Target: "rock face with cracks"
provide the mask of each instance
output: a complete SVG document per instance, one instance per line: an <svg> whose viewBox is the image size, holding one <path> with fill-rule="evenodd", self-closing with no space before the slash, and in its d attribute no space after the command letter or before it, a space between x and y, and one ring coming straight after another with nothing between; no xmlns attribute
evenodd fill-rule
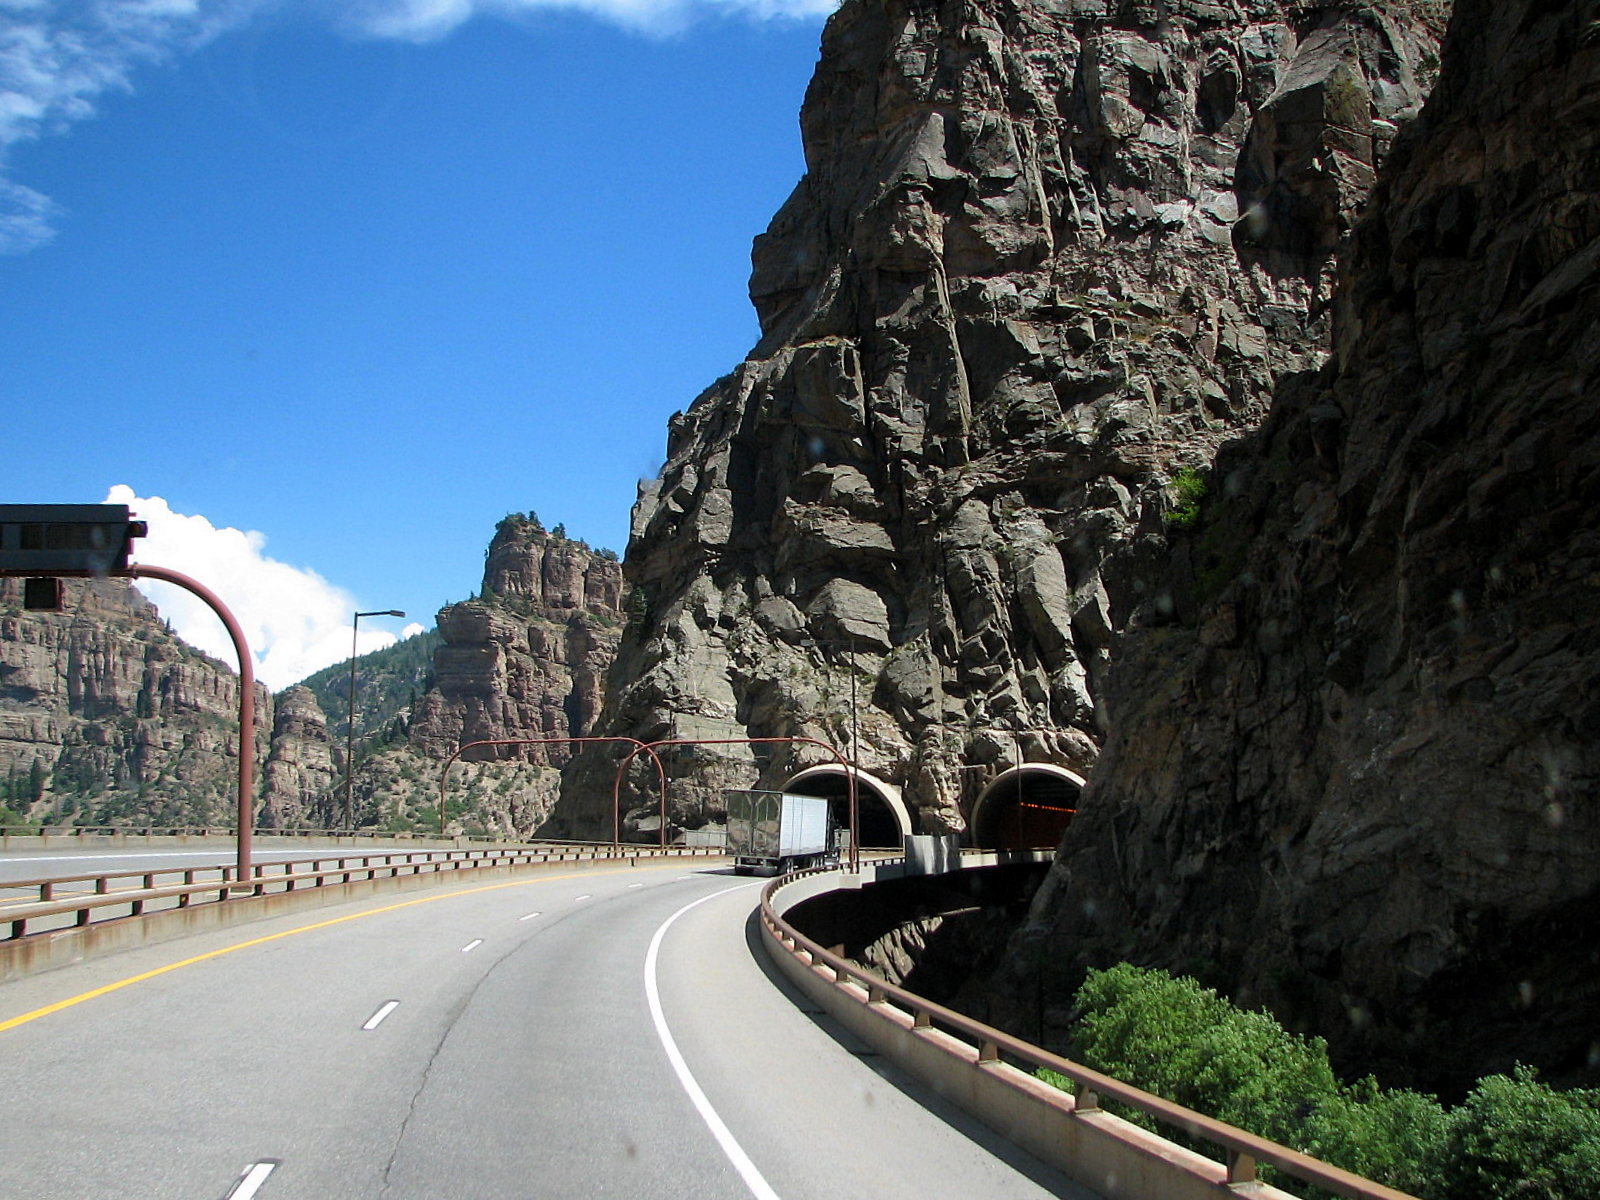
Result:
<svg viewBox="0 0 1600 1200"><path fill-rule="evenodd" d="M966 1000L1032 1035L1063 1038L1073 963L1125 960L1193 971L1328 1037L1337 1056L1383 1077L1459 1094L1475 1076L1526 1061L1563 1084L1600 1080L1600 514L1600 4L1460 1L1445 48L1441 80L1422 118L1402 135L1355 235L1337 300L1336 359L1319 372L1284 380L1263 429L1222 449L1197 521L1167 562L1174 621L1123 638L1104 695L1112 732L1085 800L1002 972Z"/></svg>
<svg viewBox="0 0 1600 1200"><path fill-rule="evenodd" d="M1088 772L1105 731L1104 677L1116 631L1145 619L1168 619L1174 600L1157 587L1173 478L1261 419L1278 375L1318 367L1327 351L1331 264L1398 129L1416 113L1434 77L1440 12L1424 4L1168 3L849 0L830 20L801 118L808 172L755 247L750 289L764 336L746 360L670 421L666 466L637 501L625 571L634 593L600 728L644 739L806 736L829 742L902 792L918 832L962 831L986 782L1021 759ZM723 748L676 759L672 820L690 827L719 817L721 787L776 782L826 753ZM609 823L610 763L576 764L556 820L568 832L598 833Z"/></svg>
<svg viewBox="0 0 1600 1200"><path fill-rule="evenodd" d="M602 684L621 632L622 569L617 561L557 532L547 532L533 516L513 515L500 522L487 552L481 597L441 609L437 625L445 644L434 653L434 686L421 698L412 715L408 744L414 758L439 763L469 741L518 739L562 739L588 735L599 713ZM473 763L514 762L532 764L517 774L498 773L500 802L490 802L482 816L505 831L527 833L542 821L556 800L560 768L571 758L571 746L555 745L483 746L468 750L463 757Z"/></svg>
<svg viewBox="0 0 1600 1200"><path fill-rule="evenodd" d="M170 632L154 607L125 580L65 581L65 602L61 613L24 610L21 579L0 579L0 784L7 790L4 804L23 816L47 823L232 825L237 817L239 679L231 669L188 646ZM272 697L258 685L250 750L259 765L266 755L273 722Z"/></svg>

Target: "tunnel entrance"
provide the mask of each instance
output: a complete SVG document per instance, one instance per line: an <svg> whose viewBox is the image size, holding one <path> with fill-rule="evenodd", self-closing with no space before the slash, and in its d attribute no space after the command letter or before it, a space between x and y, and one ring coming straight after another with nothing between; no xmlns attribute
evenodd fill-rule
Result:
<svg viewBox="0 0 1600 1200"><path fill-rule="evenodd" d="M1075 813L1084 779L1074 772L1052 764L1026 764L998 775L984 790L974 805L970 823L973 844L979 848L1002 850L1057 846Z"/></svg>
<svg viewBox="0 0 1600 1200"><path fill-rule="evenodd" d="M903 849L903 837L911 833L911 821L897 788L861 771L856 771L858 806L859 844L862 849ZM792 777L783 786L783 791L828 798L836 828L849 829L848 776L844 767L832 763L809 768Z"/></svg>

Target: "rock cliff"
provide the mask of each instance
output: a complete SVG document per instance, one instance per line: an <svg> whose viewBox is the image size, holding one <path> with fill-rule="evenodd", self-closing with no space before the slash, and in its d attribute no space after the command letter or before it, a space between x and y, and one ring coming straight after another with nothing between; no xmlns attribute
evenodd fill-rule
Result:
<svg viewBox="0 0 1600 1200"><path fill-rule="evenodd" d="M750 289L764 336L746 360L670 421L666 466L637 501L625 571L635 593L601 721L606 732L646 738L803 735L833 742L904 801L909 825L928 834L967 828L980 790L1022 761L1086 774L1105 732L1103 681L1115 632L1169 602L1146 585L1164 552L1174 479L1208 464L1219 445L1260 422L1279 374L1318 367L1327 349L1333 261L1399 128L1416 113L1435 76L1442 5L1088 0L848 0L830 21L800 119L808 172L755 247ZM824 755L721 751L675 764L674 819L689 826L717 817L722 785L780 780ZM611 779L601 767L573 772L560 814L569 829L598 831Z"/></svg>
<svg viewBox="0 0 1600 1200"><path fill-rule="evenodd" d="M1104 693L1111 734L1086 797L1002 976L987 988L988 1011L1043 1037L1063 1037L1072 971L1122 958L1193 971L1328 1037L1345 1062L1456 1094L1476 1075L1527 1061L1561 1082L1600 1082L1600 514L1600 11L1593 0L1459 0L1438 86L1421 119L1401 135L1349 253L1337 303L1336 358L1319 372L1285 379L1260 433L1223 447L1195 523L1166 564L1172 621L1122 638Z"/></svg>
<svg viewBox="0 0 1600 1200"><path fill-rule="evenodd" d="M501 520L488 549L480 598L442 608L437 621L443 644L434 652L434 685L414 707L409 733L410 770L419 771L421 759L437 765L468 741L581 737L590 732L600 709L600 689L622 631L622 572L615 556L546 530L531 513ZM569 746L481 746L465 753L467 763L533 764L500 772L465 769L465 776L493 778L494 791L473 804L473 819L491 828L526 834L541 823L555 802L562 767L572 757ZM366 784L359 769L356 782L382 807L428 805L438 795L419 791L411 802L395 773L407 764L388 754L375 761Z"/></svg>
<svg viewBox="0 0 1600 1200"><path fill-rule="evenodd" d="M264 801L257 823L264 829L331 828L328 800L339 772L335 748L324 713L310 689L296 684L278 695L271 743L262 778Z"/></svg>
<svg viewBox="0 0 1600 1200"><path fill-rule="evenodd" d="M23 611L20 580L0 579L0 779L6 780L13 810L39 821L93 823L233 824L237 814L238 678L230 669L186 645L168 630L154 607L124 580L68 581L62 613ZM258 687L252 754L264 759L274 714L270 694ZM39 785L19 796L17 782L26 777Z"/></svg>

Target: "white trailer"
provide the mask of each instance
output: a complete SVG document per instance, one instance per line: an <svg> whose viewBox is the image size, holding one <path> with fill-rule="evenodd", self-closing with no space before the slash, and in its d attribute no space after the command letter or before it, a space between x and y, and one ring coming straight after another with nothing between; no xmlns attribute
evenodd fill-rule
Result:
<svg viewBox="0 0 1600 1200"><path fill-rule="evenodd" d="M819 865L836 865L838 861L829 802L824 798L791 793L757 790L730 790L725 793L727 813L727 846L737 874L749 874L758 871L773 873Z"/></svg>

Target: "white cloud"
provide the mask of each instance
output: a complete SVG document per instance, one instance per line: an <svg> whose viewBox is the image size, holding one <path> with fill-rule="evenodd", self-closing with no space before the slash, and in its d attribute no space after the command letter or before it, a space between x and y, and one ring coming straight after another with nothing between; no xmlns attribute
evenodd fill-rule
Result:
<svg viewBox="0 0 1600 1200"><path fill-rule="evenodd" d="M240 27L261 12L288 4L287 0L37 0L0 0L0 173L11 145L64 131L74 123L94 116L99 99L107 92L130 91L134 69L193 51L227 30ZM661 35L680 31L702 16L742 15L757 20L819 18L834 10L838 0L363 0L311 0L331 24L358 36L423 42L437 40L476 16L510 17L553 8L582 12L634 32ZM60 211L45 195L0 178L0 254L22 254L50 240Z"/></svg>
<svg viewBox="0 0 1600 1200"><path fill-rule="evenodd" d="M262 552L267 539L260 532L215 527L205 516L178 514L160 497L139 498L127 484L111 488L105 503L125 504L148 525L148 536L134 541L132 560L179 571L214 592L235 616L251 652L257 678L275 692L324 667L347 660L351 652L351 615L358 607L354 596L314 572L277 561ZM208 605L184 589L152 580L136 583L185 641L235 667L237 660L227 631ZM357 652L364 654L395 643L396 635L364 624ZM412 622L403 637L423 629Z"/></svg>
<svg viewBox="0 0 1600 1200"><path fill-rule="evenodd" d="M54 222L61 214L60 208L49 198L33 190L0 178L0 254L13 255L26 253L51 240L55 234Z"/></svg>

